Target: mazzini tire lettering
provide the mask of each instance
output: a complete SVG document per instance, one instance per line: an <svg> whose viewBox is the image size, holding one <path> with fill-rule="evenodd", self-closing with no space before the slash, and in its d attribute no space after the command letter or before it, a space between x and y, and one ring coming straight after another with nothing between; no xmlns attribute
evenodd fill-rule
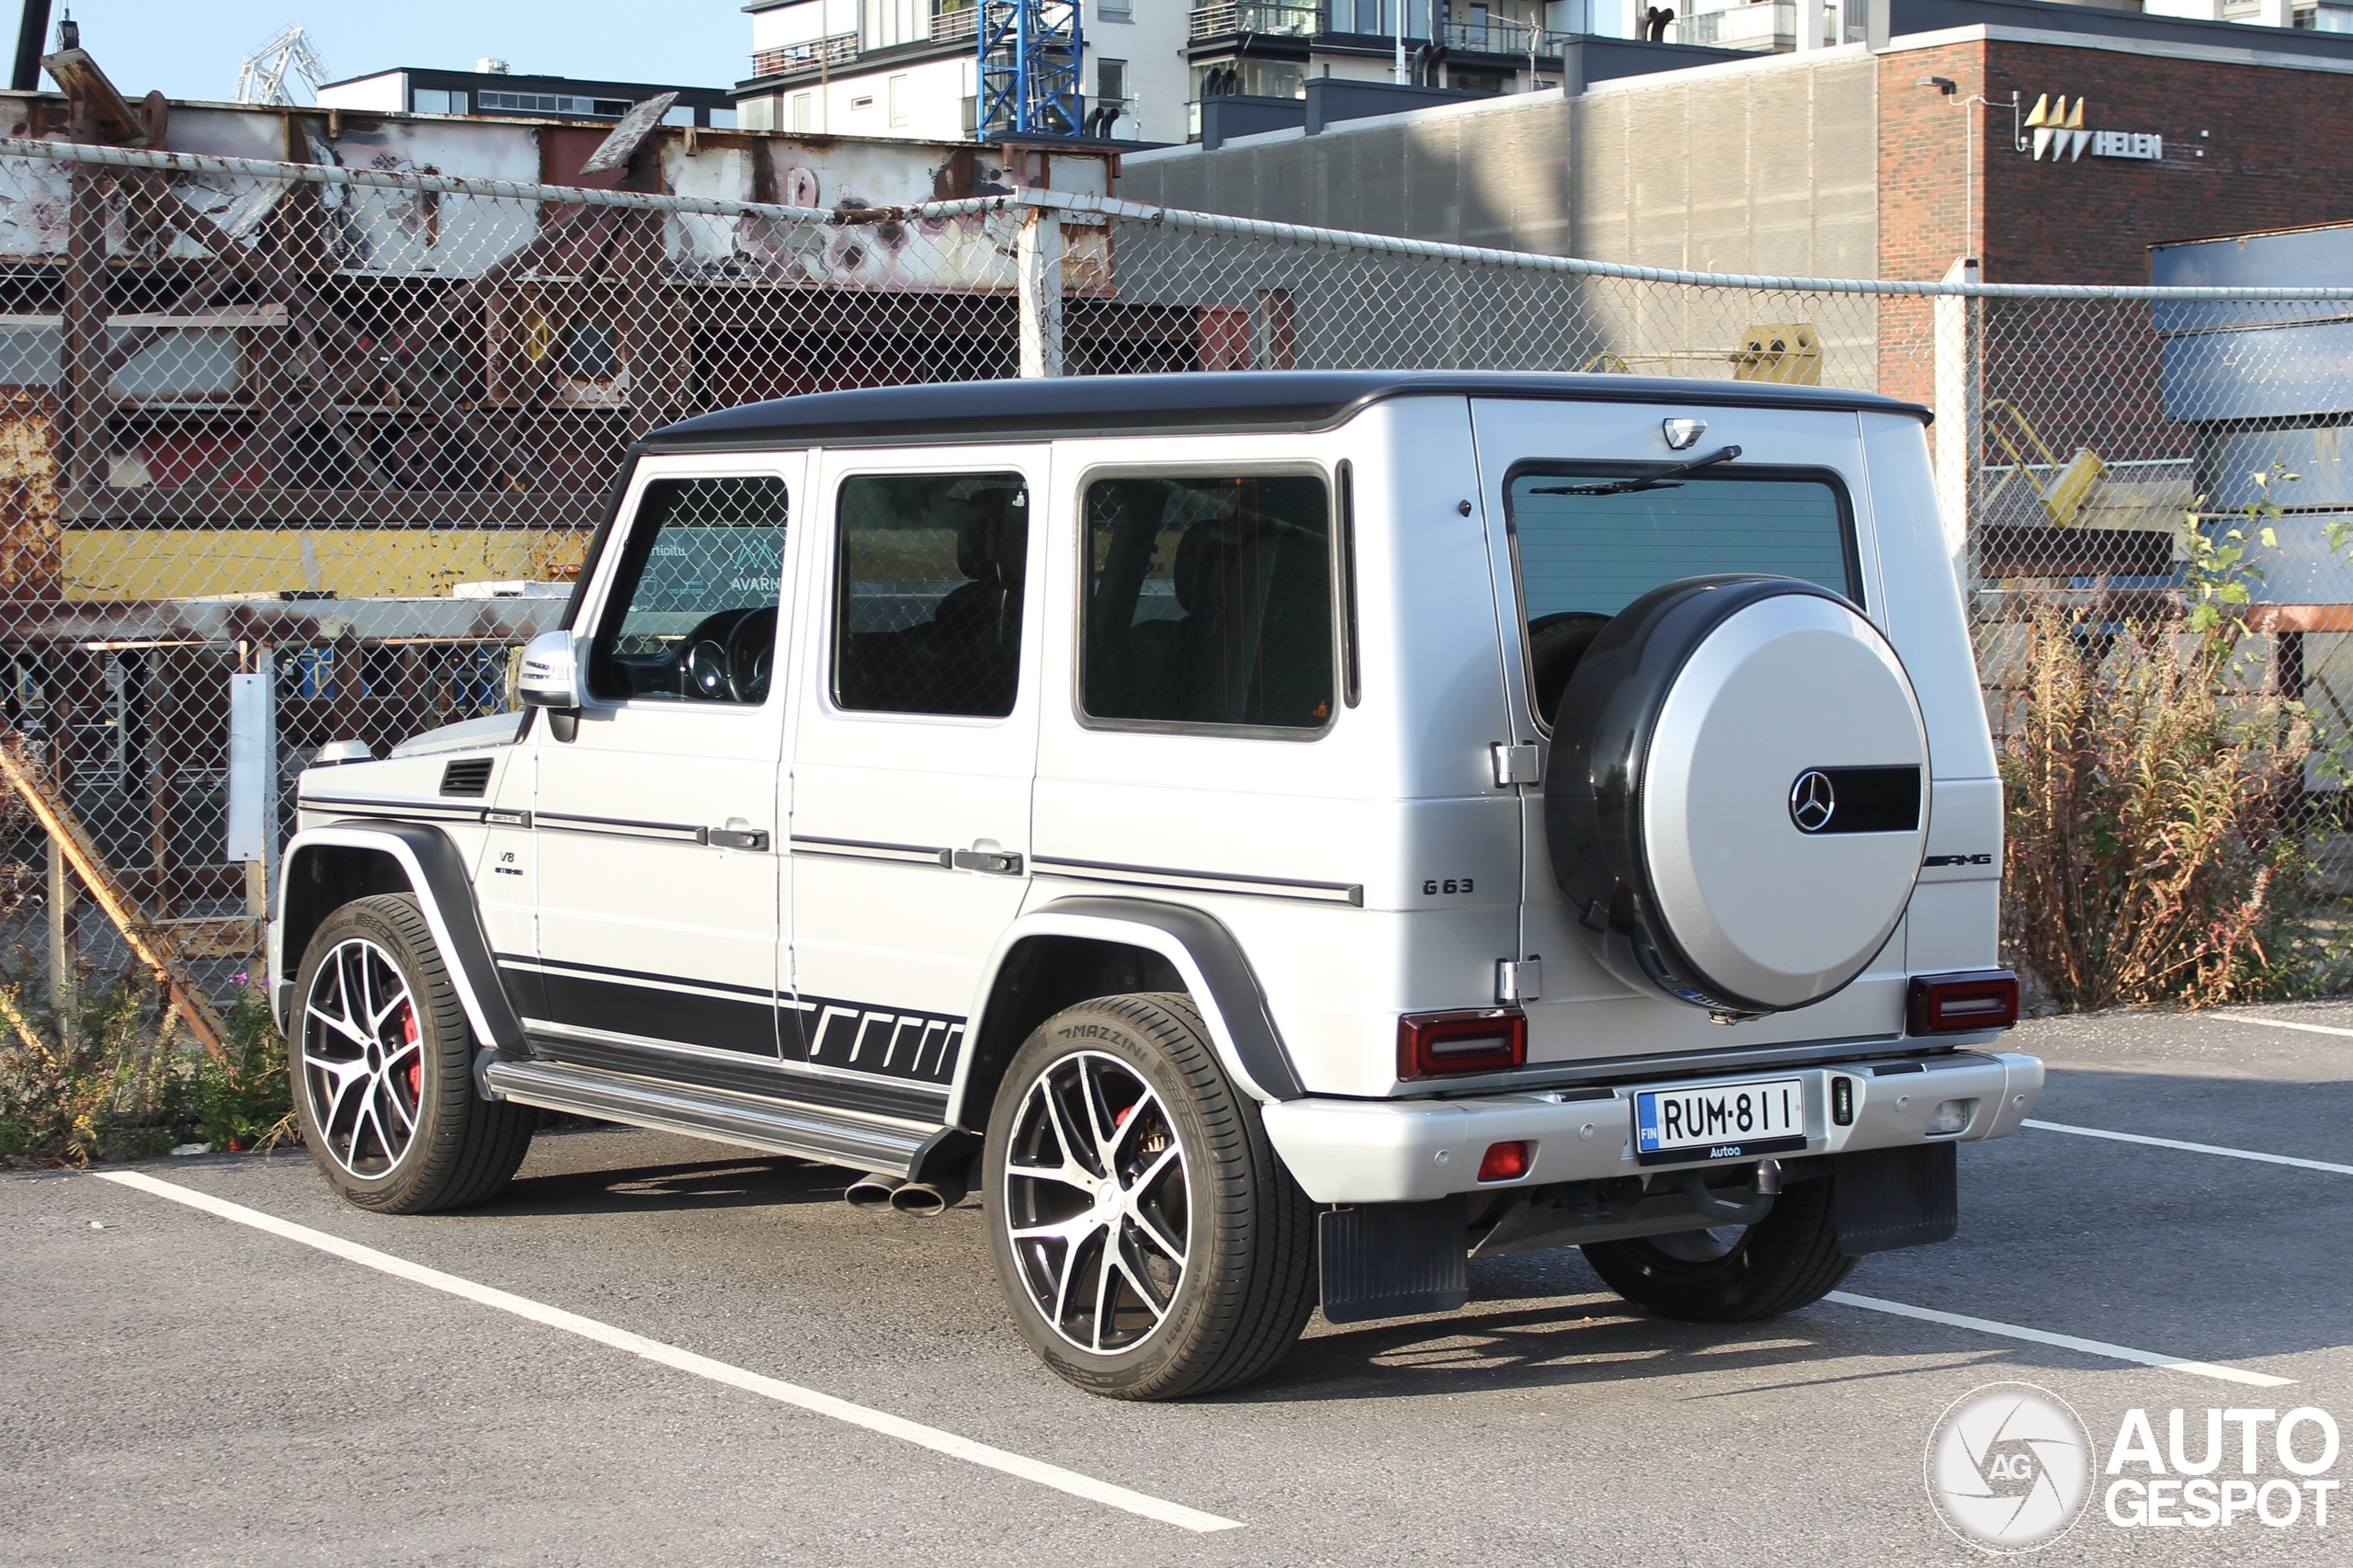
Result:
<svg viewBox="0 0 2353 1568"><path fill-rule="evenodd" d="M323 922L312 939L299 971L288 1041L290 1086L306 1143L331 1187L356 1206L380 1212L411 1214L460 1209L486 1200L506 1184L525 1155L539 1117L536 1110L481 1098L473 1080L474 1039L415 897L401 894L369 897L341 906Z"/></svg>
<svg viewBox="0 0 2353 1568"><path fill-rule="evenodd" d="M1662 1316L1697 1323L1748 1322L1779 1316L1817 1301L1845 1279L1859 1261L1838 1251L1830 1180L1816 1179L1795 1183L1777 1198L1767 1218L1712 1246L1694 1244L1717 1233L1589 1244L1581 1250L1604 1282L1625 1300ZM1722 1248L1719 1256L1698 1256Z"/></svg>
<svg viewBox="0 0 2353 1568"><path fill-rule="evenodd" d="M1316 1303L1312 1205L1271 1151L1255 1102L1236 1091L1222 1071L1196 1006L1182 994L1149 994L1085 1001L1046 1020L1015 1054L993 1108L983 1154L983 1197L999 1277L1019 1329L1041 1360L1075 1387L1111 1397L1162 1401L1227 1388L1264 1375L1296 1342Z"/></svg>

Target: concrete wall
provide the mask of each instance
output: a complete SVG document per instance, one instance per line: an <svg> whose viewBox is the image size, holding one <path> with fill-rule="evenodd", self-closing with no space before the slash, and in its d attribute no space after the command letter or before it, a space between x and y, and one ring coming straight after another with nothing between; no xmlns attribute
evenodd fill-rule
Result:
<svg viewBox="0 0 2353 1568"><path fill-rule="evenodd" d="M1330 127L1321 136L1280 135L1206 153L1187 148L1128 158L1119 193L1129 199L1284 221L1558 255L1716 270L1870 276L1877 266L1876 70L1862 48L1854 46L1816 54L1739 62L1597 85L1573 100L1555 93L1518 95L1449 110Z"/></svg>

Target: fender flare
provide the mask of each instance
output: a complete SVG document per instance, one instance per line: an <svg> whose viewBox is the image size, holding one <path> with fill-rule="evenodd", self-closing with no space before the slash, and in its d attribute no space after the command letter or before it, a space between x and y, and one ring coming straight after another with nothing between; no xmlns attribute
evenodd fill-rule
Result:
<svg viewBox="0 0 2353 1568"><path fill-rule="evenodd" d="M995 993L1001 971L1013 949L1025 939L1040 937L1074 937L1149 949L1174 966L1201 1013L1222 1065L1238 1087L1262 1103L1304 1098L1305 1092L1241 946L1228 927L1208 913L1186 905L1125 897L1076 896L1054 900L1020 917L1002 935L984 965L972 1016L975 1035ZM961 1053L945 1117L949 1126L965 1126L966 1097L979 1042L975 1037Z"/></svg>
<svg viewBox="0 0 2353 1568"><path fill-rule="evenodd" d="M291 1015L294 975L288 968L283 948L290 894L305 852L332 847L364 849L386 855L397 864L418 900L439 954L478 1040L503 1053L527 1055L521 1023L499 980L482 926L467 868L455 844L442 832L423 824L395 822L344 823L305 830L290 841L282 858L278 906L269 931L271 971L283 986L272 997L285 996L280 1015ZM281 1029L291 1017L279 1017ZM298 969L302 956L291 956Z"/></svg>

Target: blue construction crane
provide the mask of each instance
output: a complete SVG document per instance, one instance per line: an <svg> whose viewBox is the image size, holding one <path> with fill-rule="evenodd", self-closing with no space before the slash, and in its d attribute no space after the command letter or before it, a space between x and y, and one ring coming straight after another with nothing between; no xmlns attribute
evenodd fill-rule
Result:
<svg viewBox="0 0 2353 1568"><path fill-rule="evenodd" d="M984 141L1006 135L1077 135L1083 126L1081 7L1077 0L983 0L977 37L979 102L974 132Z"/></svg>

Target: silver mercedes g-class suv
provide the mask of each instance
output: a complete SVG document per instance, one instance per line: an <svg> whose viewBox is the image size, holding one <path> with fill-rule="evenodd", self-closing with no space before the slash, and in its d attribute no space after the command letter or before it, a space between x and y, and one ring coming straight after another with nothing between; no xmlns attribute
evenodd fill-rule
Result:
<svg viewBox="0 0 2353 1568"><path fill-rule="evenodd" d="M1824 389L1578 375L1269 372L1074 379L824 392L717 413L655 432L636 448L559 630L524 650L517 713L465 722L304 777L272 928L273 986L309 1148L351 1202L399 1213L479 1203L509 1179L545 1107L866 1171L848 1195L921 1214L979 1194L1011 1315L1056 1373L1100 1394L1164 1399L1235 1384L1272 1367L1319 1305L1334 1323L1459 1308L1471 1256L1578 1244L1609 1287L1651 1312L1703 1323L1759 1319L1816 1301L1871 1251L1945 1240L1956 1228L1956 1144L2015 1132L2042 1085L2039 1061L1989 1049L2018 1014L2017 982L1995 965L2001 792L1917 406Z"/></svg>

